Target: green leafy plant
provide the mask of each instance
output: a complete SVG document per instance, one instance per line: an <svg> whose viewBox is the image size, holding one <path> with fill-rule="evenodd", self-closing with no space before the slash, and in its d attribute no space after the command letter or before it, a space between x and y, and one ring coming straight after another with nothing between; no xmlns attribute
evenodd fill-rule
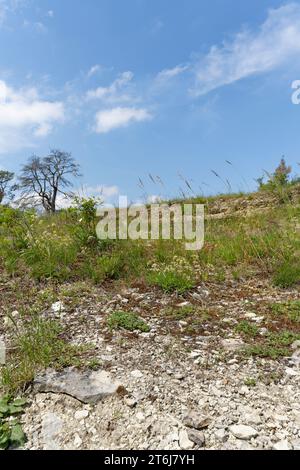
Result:
<svg viewBox="0 0 300 470"><path fill-rule="evenodd" d="M143 320L133 313L120 311L117 311L112 313L109 317L107 321L108 326L112 329L125 329L131 331L138 330L142 332L149 332L150 328L148 324Z"/></svg>
<svg viewBox="0 0 300 470"><path fill-rule="evenodd" d="M148 274L148 280L150 283L158 286L166 292L176 292L180 294L183 294L194 287L195 287L195 282L188 274L172 271L164 271L162 272L152 272Z"/></svg>
<svg viewBox="0 0 300 470"><path fill-rule="evenodd" d="M255 387L257 383L255 379L253 378L248 377L244 380L244 384L249 387Z"/></svg>
<svg viewBox="0 0 300 470"><path fill-rule="evenodd" d="M292 301L275 304L271 305L271 310L274 315L284 317L289 319L290 321L298 323L300 322L300 301L298 300L294 300L296 301Z"/></svg>
<svg viewBox="0 0 300 470"><path fill-rule="evenodd" d="M251 356L268 357L272 359L276 359L280 357L288 356L290 353L290 347L292 343L296 340L300 339L300 335L292 332L283 330L284 331L270 333L266 336L264 341L261 343L254 344L244 349L244 355Z"/></svg>
<svg viewBox="0 0 300 470"><path fill-rule="evenodd" d="M247 321L243 320L242 322L241 320L235 328L235 331L239 333L243 333L244 335L256 337L255 336L258 334L259 328L255 325Z"/></svg>
<svg viewBox="0 0 300 470"><path fill-rule="evenodd" d="M27 403L25 399L21 398L13 400L9 396L5 396L0 399L0 449L6 449L10 447L21 447L26 441L26 437L23 431L20 423L16 417L23 413L25 405Z"/></svg>

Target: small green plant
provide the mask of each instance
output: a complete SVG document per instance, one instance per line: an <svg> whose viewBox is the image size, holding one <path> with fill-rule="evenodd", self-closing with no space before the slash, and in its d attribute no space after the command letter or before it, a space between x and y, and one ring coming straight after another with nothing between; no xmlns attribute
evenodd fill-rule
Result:
<svg viewBox="0 0 300 470"><path fill-rule="evenodd" d="M297 301L292 301L275 304L271 305L271 310L274 315L284 317L289 319L290 321L298 323L300 322L300 300L295 300Z"/></svg>
<svg viewBox="0 0 300 470"><path fill-rule="evenodd" d="M244 380L244 384L249 387L255 387L256 385L257 384L255 379L253 378L248 377Z"/></svg>
<svg viewBox="0 0 300 470"><path fill-rule="evenodd" d="M193 279L188 275L184 273L181 273L173 271L167 271L163 272L153 272L148 275L148 279L150 283L158 286L166 292L176 292L179 294L183 294L191 289L195 287L195 283Z"/></svg>
<svg viewBox="0 0 300 470"><path fill-rule="evenodd" d="M8 396L3 396L5 397L0 398L0 449L6 449L10 447L20 447L26 442L26 438L21 426L17 418L24 410L24 406L26 405L26 400L21 398L13 400Z"/></svg>
<svg viewBox="0 0 300 470"><path fill-rule="evenodd" d="M129 331L133 331L138 330L142 332L149 332L150 328L148 324L143 320L133 313L120 311L117 311L112 313L109 317L107 321L108 326L112 329L124 329Z"/></svg>
<svg viewBox="0 0 300 470"><path fill-rule="evenodd" d="M184 307L176 308L169 308L163 311L163 315L178 320L182 320L194 314L196 309L192 306L182 306Z"/></svg>
<svg viewBox="0 0 300 470"><path fill-rule="evenodd" d="M300 266L297 260L293 260L286 261L278 267L274 275L273 280L274 285L279 287L286 288L291 287L296 284L300 282Z"/></svg>
<svg viewBox="0 0 300 470"><path fill-rule="evenodd" d="M241 320L235 328L235 331L239 333L243 333L245 335L254 337L257 336L259 329L257 326L247 321L243 320L242 322Z"/></svg>
<svg viewBox="0 0 300 470"><path fill-rule="evenodd" d="M79 366L82 362L80 357L86 350L82 347L74 346L68 343L62 338L63 330L58 322L41 318L37 315L34 315L29 321L25 321L21 328L16 333L16 338L14 344L13 353L9 356L8 363L1 369L1 385L7 392L12 394L21 389L31 382L38 371L50 367L59 369L63 367L75 365Z"/></svg>
<svg viewBox="0 0 300 470"><path fill-rule="evenodd" d="M300 335L298 335L290 331L283 331L277 332L269 333L266 337L264 342L252 345L244 349L244 354L248 356L252 356L267 357L272 359L276 359L282 357L289 356L290 352L290 346L295 340L300 339Z"/></svg>

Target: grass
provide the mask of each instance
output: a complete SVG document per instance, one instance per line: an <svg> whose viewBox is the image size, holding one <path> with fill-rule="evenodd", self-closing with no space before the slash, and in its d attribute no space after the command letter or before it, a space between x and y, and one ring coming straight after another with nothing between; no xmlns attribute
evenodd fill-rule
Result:
<svg viewBox="0 0 300 470"><path fill-rule="evenodd" d="M281 303L273 304L271 306L271 311L274 316L280 318L288 318L291 322L300 323L300 303L299 299L294 301L289 301Z"/></svg>
<svg viewBox="0 0 300 470"><path fill-rule="evenodd" d="M184 307L174 308L169 308L163 311L163 316L168 317L175 320L183 320L191 316L195 313L195 308L192 306L182 306Z"/></svg>
<svg viewBox="0 0 300 470"><path fill-rule="evenodd" d="M212 216L219 213L219 206L228 204L241 211L246 203L258 201L269 195L252 193L248 195L227 195L211 198L198 198L182 202L206 203L205 247L199 252L189 252L185 250L185 240L173 240L133 241L127 240L99 241L95 236L96 218L82 205L71 210L64 210L52 216L42 216L32 211L21 211L0 205L0 272L6 286L1 301L1 308L6 316L16 309L20 313L21 327L12 324L14 339L7 366L2 369L2 387L13 393L25 387L32 379L37 370L49 367L61 368L67 365L80 365L83 351L67 343L65 332L58 323L44 318L39 314L49 308L54 301L61 300L70 309L76 309L87 296L93 297L96 286L116 282L146 288L156 286L164 292L186 295L201 283L226 285L227 280L238 282L247 277L262 279L284 289L300 285L300 267L298 262L300 249L299 222L300 208L286 200L284 204L265 207L262 212L223 214L222 218ZM299 321L299 301L279 304L271 308L273 320L279 322L286 317L289 321L282 331L273 332L261 339L258 328L250 322L242 321L236 326L236 332L242 334L251 342L247 353L265 357L279 357L289 354L291 341L297 337L297 325ZM120 329L149 331L149 326L133 312L115 312L106 320L111 329ZM198 333L203 323L211 320L210 312L204 309L200 315L191 308L174 309L170 316L175 319L187 319L187 331ZM96 363L91 362L91 367L97 367Z"/></svg>
<svg viewBox="0 0 300 470"><path fill-rule="evenodd" d="M22 277L28 276L40 282L55 281L59 283L66 281L73 282L90 280L99 285L108 281L121 279L127 282L133 282L138 279L150 285L156 285L166 292L186 293L201 281L215 281L221 283L225 281L228 275L238 280L240 271L244 277L255 272L273 280L275 285L285 288L295 285L300 282L300 271L297 254L300 247L299 231L294 221L299 219L300 209L288 203L284 206L270 207L265 211L245 216L232 214L220 219L206 218L205 247L199 252L189 252L185 250L185 240L154 240L150 242L123 240L101 241L96 239L94 229L97 220L86 222L85 207L80 207L75 210L65 210L52 216L39 216L31 211L22 212L0 205L0 265L11 275ZM209 208L220 201L234 201L234 196L213 198L207 202ZM254 195L243 196L246 200L255 199ZM184 265L177 264L179 259L184 260ZM202 202L195 199L189 202Z"/></svg>
<svg viewBox="0 0 300 470"><path fill-rule="evenodd" d="M31 317L29 321L25 321L22 326L17 332L11 353L8 358L8 363L1 369L1 384L4 392L13 394L20 390L24 389L33 379L37 371L52 367L58 369L68 366L75 365L79 367L82 363L81 357L85 349L68 344L63 338L63 330L57 321L44 319L36 315Z"/></svg>
<svg viewBox="0 0 300 470"><path fill-rule="evenodd" d="M298 260L287 260L277 268L273 277L273 281L274 285L280 287L284 288L288 288L300 283L300 268Z"/></svg>
<svg viewBox="0 0 300 470"><path fill-rule="evenodd" d="M176 292L179 294L183 294L195 287L195 282L190 275L173 271L160 271L162 272L151 273L148 275L148 279L149 283L155 285L159 287L164 291L168 293Z"/></svg>
<svg viewBox="0 0 300 470"><path fill-rule="evenodd" d="M138 330L142 332L149 332L150 330L149 325L135 314L130 312L118 311L114 312L108 317L107 322L109 328L113 330L118 329L124 329L129 331L133 331Z"/></svg>
<svg viewBox="0 0 300 470"><path fill-rule="evenodd" d="M235 330L237 333L241 333L247 336L249 336L254 337L258 335L259 329L257 326L247 321L243 320L238 323L238 325L236 325Z"/></svg>
<svg viewBox="0 0 300 470"><path fill-rule="evenodd" d="M246 356L255 356L276 359L280 357L285 357L290 355L291 353L290 347L292 343L300 338L300 334L289 331L284 330L282 331L269 333L266 337L262 342L253 344L245 348L243 352Z"/></svg>

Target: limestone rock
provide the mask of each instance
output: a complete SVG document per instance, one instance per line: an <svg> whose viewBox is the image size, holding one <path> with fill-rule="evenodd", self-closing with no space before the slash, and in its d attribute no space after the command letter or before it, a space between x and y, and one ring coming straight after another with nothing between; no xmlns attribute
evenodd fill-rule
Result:
<svg viewBox="0 0 300 470"><path fill-rule="evenodd" d="M223 339L221 342L222 347L226 350L229 351L236 351L240 349L244 346L244 342L240 339L237 339L232 338L228 339Z"/></svg>
<svg viewBox="0 0 300 470"><path fill-rule="evenodd" d="M292 450L292 445L286 440L282 440L273 445L273 450Z"/></svg>
<svg viewBox="0 0 300 470"><path fill-rule="evenodd" d="M248 440L257 436L259 434L258 433L253 427L241 424L239 425L233 425L229 427L230 432L237 438L240 439L244 440Z"/></svg>
<svg viewBox="0 0 300 470"><path fill-rule="evenodd" d="M188 434L186 430L181 430L179 433L179 444L182 450L189 450L194 448L194 442L193 442L189 439Z"/></svg>
<svg viewBox="0 0 300 470"><path fill-rule="evenodd" d="M68 368L62 372L58 372L51 370L46 371L45 373L36 377L34 381L34 389L38 392L44 392L61 393L69 395L84 403L89 403L94 404L106 397L115 394L123 389L122 384L113 382L109 374L104 371L81 372L71 368Z"/></svg>
<svg viewBox="0 0 300 470"><path fill-rule="evenodd" d="M199 430L203 429L208 427L211 422L211 418L208 416L203 414L196 411L191 411L183 418L183 423L185 426Z"/></svg>
<svg viewBox="0 0 300 470"><path fill-rule="evenodd" d="M41 438L42 436L43 448L45 450L61 450L61 447L58 441L58 438L63 428L63 422L56 414L48 412L43 416L42 423Z"/></svg>

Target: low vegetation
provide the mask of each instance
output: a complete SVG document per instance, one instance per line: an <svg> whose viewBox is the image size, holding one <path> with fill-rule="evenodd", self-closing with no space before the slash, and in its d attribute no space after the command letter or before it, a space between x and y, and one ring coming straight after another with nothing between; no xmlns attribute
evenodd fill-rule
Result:
<svg viewBox="0 0 300 470"><path fill-rule="evenodd" d="M10 447L19 447L26 442L26 438L18 418L23 412L26 404L26 400L22 398L18 399L12 399L8 396L3 396L5 397L0 398L0 449L6 449Z"/></svg>
<svg viewBox="0 0 300 470"><path fill-rule="evenodd" d="M149 332L150 328L145 321L140 318L135 314L130 312L116 311L111 314L108 318L107 323L111 330L118 329L124 329L129 331L133 331L137 330L141 332Z"/></svg>
<svg viewBox="0 0 300 470"><path fill-rule="evenodd" d="M75 198L71 207L58 212L48 208L48 213L41 213L32 208L13 208L8 204L0 206L0 270L18 301L20 322L11 321L14 332L13 341L9 348L7 365L1 369L2 389L13 396L27 387L37 371L50 367L61 368L69 365L98 367L96 362L83 360L86 350L70 344L67 334L58 321L49 319L43 314L46 305L62 300L69 309L76 309L85 295L93 295L94 287L109 286L112 282L129 287L138 286L170 294L184 301L197 294L197 287L202 283L224 286L226 291L226 283L242 283L247 279L254 279L282 289L294 288L300 284L299 252L300 248L299 207L299 186L297 182L289 179L289 168L281 161L280 167L266 182L260 181L260 192L247 195L227 195L211 198L196 197L185 202L205 203L206 213L205 244L200 252L185 251L185 240L160 240L146 241L116 240L102 241L97 238L95 229L97 222L96 210L99 200ZM299 337L297 326L300 317L298 300L274 305L269 308L270 321L279 321L277 329L273 324L270 332L263 338L259 332L259 326L249 321L241 320L234 328L236 334L243 337L250 344L245 353L249 355L273 358L289 355L291 343ZM199 334L206 322L219 321L221 313L210 310L201 305L202 299L197 306L175 307L159 313L172 321L184 320L186 325L182 330L187 334ZM105 319L110 330L121 330L149 332L149 325L133 311L115 311ZM6 304L4 313L6 317L10 315L9 299ZM74 173L78 171L72 160L68 160ZM281 328L282 318L286 320Z"/></svg>

